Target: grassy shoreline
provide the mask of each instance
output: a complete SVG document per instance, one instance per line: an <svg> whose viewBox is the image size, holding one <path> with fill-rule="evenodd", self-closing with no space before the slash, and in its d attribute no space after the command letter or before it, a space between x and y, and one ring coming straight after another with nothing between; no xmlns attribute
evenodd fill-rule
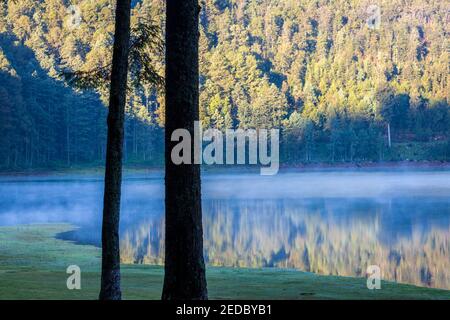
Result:
<svg viewBox="0 0 450 320"><path fill-rule="evenodd" d="M7 227L0 227L0 300L5 299L96 299L98 293L100 274L100 249L87 245L80 245L67 241L59 240L54 237L59 233L71 230L75 227L65 224L53 224L51 225L26 225ZM426 288L383 281L381 290L367 290L365 279L348 277L324 276L292 270L270 269L247 269L208 267L207 272L210 299L380 299L450 299L450 291ZM122 265L122 286L124 299L160 299L163 277L163 267L143 265ZM81 268L81 290L67 290L66 285L67 276L66 268L74 263Z"/></svg>

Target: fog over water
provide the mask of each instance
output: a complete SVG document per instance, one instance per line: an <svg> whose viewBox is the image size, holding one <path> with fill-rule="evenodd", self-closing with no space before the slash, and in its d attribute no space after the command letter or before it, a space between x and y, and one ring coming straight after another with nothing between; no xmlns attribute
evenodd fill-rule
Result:
<svg viewBox="0 0 450 320"><path fill-rule="evenodd" d="M260 176L256 173L226 174L204 174L202 187L206 262L212 265L243 267L274 267L291 268L318 273L351 276L364 276L368 264L380 265L385 279L425 286L438 287L450 289L450 171L362 171L287 172L272 176ZM100 240L103 184L100 176L74 175L33 177L0 177L0 225L67 222L79 226L78 230L59 235L60 238L98 245ZM121 250L123 263L163 263L164 188L162 173L126 175L124 182L121 224Z"/></svg>

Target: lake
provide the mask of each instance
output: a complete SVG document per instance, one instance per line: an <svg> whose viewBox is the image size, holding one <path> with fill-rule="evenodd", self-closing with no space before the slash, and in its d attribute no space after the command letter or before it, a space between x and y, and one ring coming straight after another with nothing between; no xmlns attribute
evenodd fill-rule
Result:
<svg viewBox="0 0 450 320"><path fill-rule="evenodd" d="M290 268L327 275L365 276L368 265L379 265L383 279L423 286L450 289L450 170L410 171L383 171L377 170L305 172L287 171L271 177L251 173L233 174L208 173L203 175L203 199L205 260L208 264L217 266ZM52 175L46 176L0 177L0 225L65 222L79 226L77 230L61 234L59 238L100 246L100 240L103 184L100 175ZM121 224L121 258L124 263L162 264L164 248L164 194L163 175L159 173L144 174L127 174L124 179Z"/></svg>

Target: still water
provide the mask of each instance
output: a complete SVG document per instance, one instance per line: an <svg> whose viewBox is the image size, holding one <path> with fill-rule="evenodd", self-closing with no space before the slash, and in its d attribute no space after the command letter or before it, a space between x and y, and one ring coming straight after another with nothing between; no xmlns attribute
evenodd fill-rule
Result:
<svg viewBox="0 0 450 320"><path fill-rule="evenodd" d="M263 177L256 174L204 174L203 179L203 202L205 249L206 263L216 266L292 268L327 275L364 276L368 265L379 265L384 279L424 286L450 289L450 171L330 171L306 173L289 172L270 177ZM100 176L86 176L62 175L58 176L0 178L0 225L66 222L79 226L77 230L62 234L57 237L100 246L102 198L102 182ZM138 263L159 264L163 263L164 241L164 191L162 174L153 173L144 175L127 175L124 182L121 225L121 255L124 263Z"/></svg>

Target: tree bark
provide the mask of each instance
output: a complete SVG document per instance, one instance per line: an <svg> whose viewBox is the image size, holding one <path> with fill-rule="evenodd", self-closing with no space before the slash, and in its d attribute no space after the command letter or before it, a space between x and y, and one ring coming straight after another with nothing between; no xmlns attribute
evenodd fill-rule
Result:
<svg viewBox="0 0 450 320"><path fill-rule="evenodd" d="M126 101L126 96L130 34L130 0L117 0L115 23L115 38L113 52L108 120L107 154L106 159L102 232L102 264L101 287L99 299L104 300L121 300L120 276L119 226L121 193L124 128L124 113Z"/></svg>
<svg viewBox="0 0 450 320"><path fill-rule="evenodd" d="M201 197L200 166L195 164L187 164L175 165L171 159L171 150L177 142L171 142L171 135L174 130L183 128L188 130L194 138L194 122L199 120L199 11L198 0L167 0L166 17L166 87L165 164L166 168L165 179L165 189L166 193L165 204L166 215L165 226L165 274L162 300L202 300L207 299L207 292L203 251L203 239ZM191 142L191 155L194 155L194 146Z"/></svg>

